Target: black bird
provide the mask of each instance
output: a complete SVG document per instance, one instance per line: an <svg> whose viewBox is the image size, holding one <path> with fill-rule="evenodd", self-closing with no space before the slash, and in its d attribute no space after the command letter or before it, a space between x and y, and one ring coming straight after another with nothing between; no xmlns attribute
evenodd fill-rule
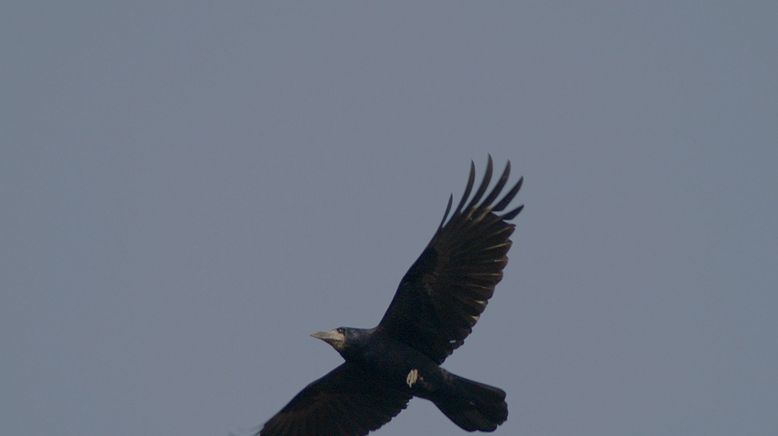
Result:
<svg viewBox="0 0 778 436"><path fill-rule="evenodd" d="M340 353L345 362L301 391L258 432L258 436L363 435L384 425L400 412L414 396L430 400L450 419L463 430L492 432L507 419L508 411L503 390L454 375L439 366L457 348L463 344L485 307L502 275L515 226L509 223L522 210L523 205L503 213L522 185L523 177L497 202L498 197L508 181L510 161L489 194L484 197L492 175L492 160L490 155L486 171L479 187L470 199L476 169L471 161L469 177L463 196L449 219L453 197L449 197L445 213L436 232L420 256L404 276L389 307L378 325L372 329L341 328L311 335L328 343Z"/></svg>

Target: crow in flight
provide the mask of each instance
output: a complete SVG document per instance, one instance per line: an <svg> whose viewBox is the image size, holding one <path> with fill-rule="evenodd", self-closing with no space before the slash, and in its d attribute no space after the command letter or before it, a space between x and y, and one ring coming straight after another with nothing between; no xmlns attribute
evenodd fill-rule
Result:
<svg viewBox="0 0 778 436"><path fill-rule="evenodd" d="M414 396L430 400L453 422L466 431L493 431L507 419L508 411L503 390L452 374L440 366L453 351L463 344L485 307L502 275L515 226L509 222L522 210L523 205L503 213L522 185L523 177L498 201L499 196L510 176L510 161L489 193L484 197L492 176L492 160L490 155L487 167L480 185L471 198L476 169L471 161L469 177L463 196L450 216L453 197L449 197L446 211L436 232L420 256L405 274L388 309L376 327L367 329L341 327L330 331L313 333L313 337L325 341L341 354L345 362L305 388L263 426L257 436L364 435L384 425L400 412Z"/></svg>

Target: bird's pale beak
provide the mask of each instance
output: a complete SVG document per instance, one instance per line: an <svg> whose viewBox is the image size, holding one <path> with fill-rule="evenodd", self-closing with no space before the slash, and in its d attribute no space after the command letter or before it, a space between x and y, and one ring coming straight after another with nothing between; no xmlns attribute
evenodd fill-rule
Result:
<svg viewBox="0 0 778 436"><path fill-rule="evenodd" d="M330 331L321 331L312 333L311 336L315 338L320 339L326 342L335 348L340 350L345 342L345 335L335 330Z"/></svg>

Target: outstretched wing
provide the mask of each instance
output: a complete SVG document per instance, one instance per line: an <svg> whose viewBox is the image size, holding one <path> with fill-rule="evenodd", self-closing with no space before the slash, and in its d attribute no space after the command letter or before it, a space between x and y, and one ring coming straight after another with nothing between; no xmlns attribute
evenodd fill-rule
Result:
<svg viewBox="0 0 778 436"><path fill-rule="evenodd" d="M311 383L300 392L279 412L266 423L256 436L292 436L340 435L349 436L365 435L385 424L406 407L411 395L404 392L392 389L367 374L357 366L346 362L319 379Z"/></svg>
<svg viewBox="0 0 778 436"><path fill-rule="evenodd" d="M475 194L469 200L475 177L475 169L472 163L465 192L451 217L446 221L452 205L451 197L440 225L429 244L404 276L392 301L378 326L383 331L424 353L439 364L459 346L470 333L502 277L502 271L508 260L506 255L511 245L510 236L516 227L509 223L522 209L523 205L501 214L520 189L523 177L495 204L510 175L510 161L488 195L483 199L492 176L492 160L490 155L485 175Z"/></svg>

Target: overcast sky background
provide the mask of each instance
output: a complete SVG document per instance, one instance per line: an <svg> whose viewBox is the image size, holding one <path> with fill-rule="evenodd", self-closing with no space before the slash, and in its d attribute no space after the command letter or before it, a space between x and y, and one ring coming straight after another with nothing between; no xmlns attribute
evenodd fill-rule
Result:
<svg viewBox="0 0 778 436"><path fill-rule="evenodd" d="M0 433L7 435L221 436L250 434L307 384L340 363L340 356L308 333L341 325L371 327L380 319L400 278L432 235L450 193L461 194L471 159L481 171L490 152L500 168L508 158L526 183L517 201L524 203L504 279L471 337L445 364L450 371L506 389L511 416L496 435L778 435L778 169L778 2L714 2L668 1L641 2L374 2L158 1L2 2L0 20ZM452 435L461 431L429 402L416 400L377 435Z"/></svg>

